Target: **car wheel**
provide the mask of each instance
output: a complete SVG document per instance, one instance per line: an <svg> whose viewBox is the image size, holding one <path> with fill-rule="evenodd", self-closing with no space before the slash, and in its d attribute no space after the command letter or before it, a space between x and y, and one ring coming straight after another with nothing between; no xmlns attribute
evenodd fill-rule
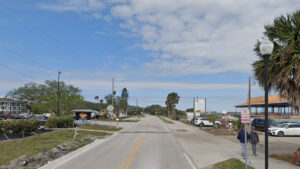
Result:
<svg viewBox="0 0 300 169"><path fill-rule="evenodd" d="M285 136L284 135L284 132L280 131L279 133L278 131L278 136L281 137Z"/></svg>

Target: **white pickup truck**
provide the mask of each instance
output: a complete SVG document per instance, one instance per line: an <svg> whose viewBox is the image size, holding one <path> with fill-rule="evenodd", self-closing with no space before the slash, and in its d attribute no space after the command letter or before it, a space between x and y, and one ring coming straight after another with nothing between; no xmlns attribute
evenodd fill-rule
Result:
<svg viewBox="0 0 300 169"><path fill-rule="evenodd" d="M204 127L205 126L213 126L213 122L210 122L208 118L203 117L199 117L195 119L195 123L194 124L198 126ZM219 125L220 123L221 125L220 121L215 121L215 124Z"/></svg>

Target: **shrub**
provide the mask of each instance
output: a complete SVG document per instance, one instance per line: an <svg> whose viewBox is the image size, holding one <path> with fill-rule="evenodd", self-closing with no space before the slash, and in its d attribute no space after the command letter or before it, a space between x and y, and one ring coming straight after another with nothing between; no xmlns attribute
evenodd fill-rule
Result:
<svg viewBox="0 0 300 169"><path fill-rule="evenodd" d="M72 117L68 116L60 116L56 117L51 117L47 120L46 125L47 127L52 128L64 128L73 127L73 125L74 119Z"/></svg>
<svg viewBox="0 0 300 169"><path fill-rule="evenodd" d="M240 129L240 128L242 125L240 117L239 116L238 120L233 121L232 123L235 128L236 129Z"/></svg>
<svg viewBox="0 0 300 169"><path fill-rule="evenodd" d="M40 125L40 122L36 120L31 119L27 119L25 120L18 120L4 121L0 121L0 134L10 133L14 134L21 133L28 133L34 131L38 129Z"/></svg>

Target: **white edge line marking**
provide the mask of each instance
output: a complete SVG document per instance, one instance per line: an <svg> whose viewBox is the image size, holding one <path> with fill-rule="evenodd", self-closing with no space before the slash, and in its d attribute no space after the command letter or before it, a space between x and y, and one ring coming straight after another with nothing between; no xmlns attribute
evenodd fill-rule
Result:
<svg viewBox="0 0 300 169"><path fill-rule="evenodd" d="M191 165L192 169L197 169L190 159L186 153L184 153L184 156L190 165Z"/></svg>
<svg viewBox="0 0 300 169"><path fill-rule="evenodd" d="M112 136L108 137L105 139L97 139L93 142L76 150L65 155L48 163L38 169L49 169L47 168L53 169L58 167L66 163L76 157L84 153L101 144L102 144L107 141L112 139L118 135L119 135L119 132L122 132L122 129L121 131L117 132L115 132ZM143 118L141 118L140 121L132 125L136 125L140 123ZM127 131L133 126L130 126L130 127L124 130L123 131Z"/></svg>

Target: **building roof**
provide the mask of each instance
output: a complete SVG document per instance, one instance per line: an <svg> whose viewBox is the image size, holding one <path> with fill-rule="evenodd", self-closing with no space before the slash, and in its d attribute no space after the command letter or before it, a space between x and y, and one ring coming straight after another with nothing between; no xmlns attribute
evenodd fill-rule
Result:
<svg viewBox="0 0 300 169"><path fill-rule="evenodd" d="M278 95L269 95L268 100L269 103L267 104L271 107L286 107L291 105L289 101L287 99L283 98L282 98ZM251 107L263 107L265 104L265 98L264 96L260 96L258 97L253 97L250 99L250 103ZM234 107L248 107L248 98L245 103L239 104Z"/></svg>

